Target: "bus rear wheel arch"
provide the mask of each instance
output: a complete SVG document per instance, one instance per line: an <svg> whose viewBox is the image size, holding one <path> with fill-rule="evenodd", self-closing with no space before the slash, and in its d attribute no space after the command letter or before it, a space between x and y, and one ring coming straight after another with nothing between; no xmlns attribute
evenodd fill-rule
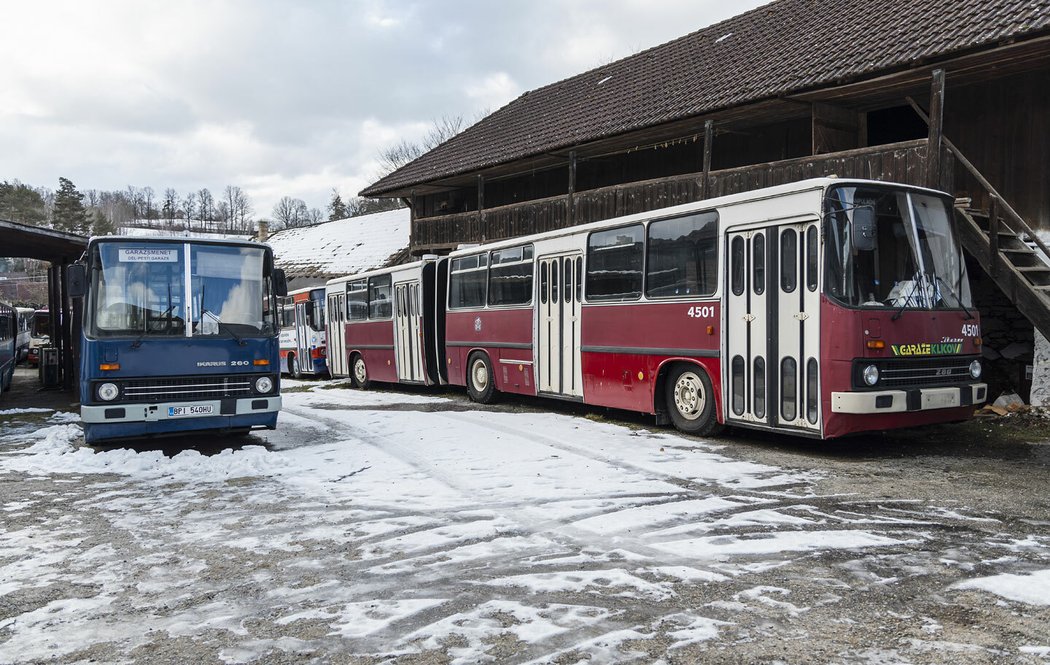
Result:
<svg viewBox="0 0 1050 665"><path fill-rule="evenodd" d="M468 357L466 382L468 394L473 401L483 404L491 404L498 400L498 392L495 385L495 376L490 359L486 353L478 351Z"/></svg>
<svg viewBox="0 0 1050 665"><path fill-rule="evenodd" d="M350 374L352 384L359 389L366 390L370 387L371 383L368 372L367 366L362 354L358 353L353 353L350 357Z"/></svg>
<svg viewBox="0 0 1050 665"><path fill-rule="evenodd" d="M299 379L302 378L302 373L300 364L298 358L295 353L289 353L288 358L288 367L290 376L295 379Z"/></svg>
<svg viewBox="0 0 1050 665"><path fill-rule="evenodd" d="M717 419L714 391L711 380L704 368L699 365L690 363L676 363L669 367L663 378L664 406L676 429L688 434L704 436L718 433L722 428Z"/></svg>

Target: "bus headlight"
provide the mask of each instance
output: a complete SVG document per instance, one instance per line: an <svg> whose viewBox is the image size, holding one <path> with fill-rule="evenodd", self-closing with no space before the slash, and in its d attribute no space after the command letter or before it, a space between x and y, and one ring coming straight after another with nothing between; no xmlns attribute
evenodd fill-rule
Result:
<svg viewBox="0 0 1050 665"><path fill-rule="evenodd" d="M974 359L969 366L969 370L970 376L974 379L979 379L982 373L982 367L980 361Z"/></svg>
<svg viewBox="0 0 1050 665"><path fill-rule="evenodd" d="M864 368L862 375L864 381L868 386L872 386L876 385L879 379L879 369L874 365L870 365Z"/></svg>
<svg viewBox="0 0 1050 665"><path fill-rule="evenodd" d="M99 385L97 389L97 393L100 400L105 401L111 401L115 399L119 396L119 389L116 384L107 382Z"/></svg>
<svg viewBox="0 0 1050 665"><path fill-rule="evenodd" d="M270 377L264 376L258 378L255 383L256 391L260 393L269 393L273 388L273 381Z"/></svg>

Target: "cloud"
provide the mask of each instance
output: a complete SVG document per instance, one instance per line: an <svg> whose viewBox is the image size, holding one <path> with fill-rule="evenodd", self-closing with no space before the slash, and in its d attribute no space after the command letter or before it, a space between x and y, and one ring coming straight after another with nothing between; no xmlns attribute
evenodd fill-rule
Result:
<svg viewBox="0 0 1050 665"><path fill-rule="evenodd" d="M349 197L377 178L379 151L401 139L418 140L436 118L462 116L471 123L481 110L495 110L524 92L679 36L756 4L725 6L714 1L664 0L657 11L644 0L513 1L461 0L442 2L369 0L298 3L287 0L252 0L159 2L135 0L23 2L0 0L6 29L0 53L0 177L55 188L59 176L69 177L82 189L123 189L128 185L176 188L181 194L208 186L214 193L230 183L246 189L257 212L265 215L282 195L295 196L323 209L334 186Z"/></svg>

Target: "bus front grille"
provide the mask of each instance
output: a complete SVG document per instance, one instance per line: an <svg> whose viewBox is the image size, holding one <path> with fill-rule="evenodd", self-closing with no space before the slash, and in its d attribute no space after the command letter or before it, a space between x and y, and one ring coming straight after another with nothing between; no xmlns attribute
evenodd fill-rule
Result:
<svg viewBox="0 0 1050 665"><path fill-rule="evenodd" d="M134 402L185 401L249 396L253 394L252 387L256 375L236 375L234 376L177 377L167 379L151 379L131 380L123 382L123 401Z"/></svg>
<svg viewBox="0 0 1050 665"><path fill-rule="evenodd" d="M915 360L898 360L886 361L880 364L880 378L879 385L884 388L906 388L956 385L973 381L968 368L973 358L950 357L946 358Z"/></svg>

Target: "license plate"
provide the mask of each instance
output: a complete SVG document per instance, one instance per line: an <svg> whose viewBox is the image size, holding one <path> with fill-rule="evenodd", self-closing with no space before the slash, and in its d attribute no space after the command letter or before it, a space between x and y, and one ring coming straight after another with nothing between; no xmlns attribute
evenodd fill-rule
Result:
<svg viewBox="0 0 1050 665"><path fill-rule="evenodd" d="M169 417L177 417L192 416L209 415L213 413L213 405L187 405L185 406L177 406L169 407L168 413Z"/></svg>
<svg viewBox="0 0 1050 665"><path fill-rule="evenodd" d="M947 408L959 406L958 390L952 390L950 391L942 391L922 394L922 407L925 409L932 409Z"/></svg>

